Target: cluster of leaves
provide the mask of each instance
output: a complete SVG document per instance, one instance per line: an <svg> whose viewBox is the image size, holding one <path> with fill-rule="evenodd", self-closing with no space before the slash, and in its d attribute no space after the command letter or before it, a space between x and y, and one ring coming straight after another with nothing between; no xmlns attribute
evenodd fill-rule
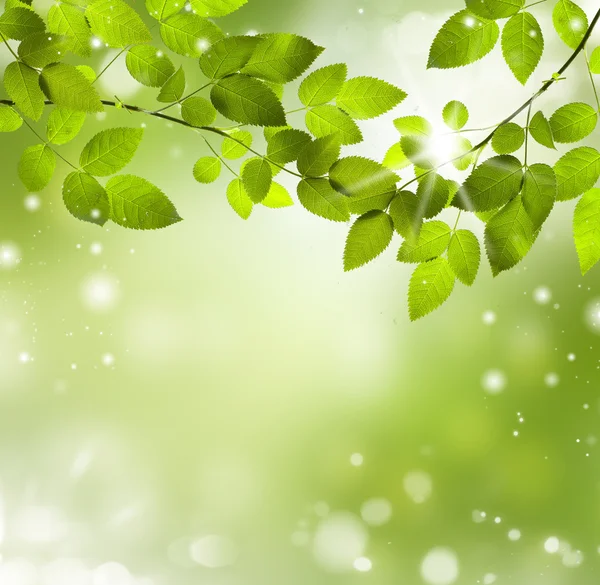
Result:
<svg viewBox="0 0 600 585"><path fill-rule="evenodd" d="M397 261L417 264L409 284L409 314L413 320L430 313L449 297L457 280L470 287L476 279L481 259L480 242L472 231L457 228L461 213L472 212L485 223L485 248L494 276L515 266L528 252L555 203L582 196L575 213L575 238L583 272L600 260L600 190L592 189L600 176L600 151L582 145L564 154L554 166L528 163L529 139L553 150L557 143L577 143L595 130L599 109L584 103L565 104L550 116L532 110L533 102L561 77L556 73L528 103L474 146L465 135L470 112L462 102L450 101L441 113L451 138L451 160L437 160L434 126L422 116L404 116L393 121L401 137L388 151L382 163L360 156L342 155L343 148L363 141L359 123L388 113L405 99L406 92L384 81L368 76L349 78L346 64L330 64L306 73L324 49L308 39L288 33L228 37L214 21L242 7L247 0L168 0L146 0L146 8L159 30L162 47L153 46L153 34L143 19L125 0L69 0L52 5L45 22L31 6L31 0L6 0L5 12L0 17L0 39L15 58L4 70L4 88L10 99L0 101L0 132L13 132L25 123L42 142L25 149L19 164L19 176L29 191L40 191L50 183L59 156L73 168L63 181L63 199L71 215L99 226L110 220L126 228L155 230L182 220L164 192L143 178L119 173L131 161L144 136L140 127L115 127L97 133L82 149L78 165L66 160L56 149L77 137L88 115L112 106L169 120L201 134L209 152L195 163L192 174L199 183L213 183L225 169L232 176L225 193L230 205L239 216L247 220L257 204L276 209L294 204L289 192L276 179L282 171L297 177L297 200L308 211L327 220L352 223L345 246L344 268L349 271L371 262L389 246L395 234L403 237ZM469 65L490 53L501 36L503 57L516 78L524 85L541 61L545 43L540 25L523 0L466 0L466 7L445 22L431 46L428 67L449 68ZM156 111L102 99L94 86L99 75L89 66L64 63L67 54L89 59L93 42L122 50L130 75L142 85L158 89ZM561 39L577 54L582 53L600 12L590 26L585 12L570 0L559 0L554 9L554 26ZM302 78L296 93L305 115L302 128L292 128L282 101L285 85ZM195 60L207 83L186 93L186 72L175 66L169 52ZM462 185L443 176L442 170L448 163L465 172L472 168ZM266 153L255 150L252 127L262 127ZM43 138L31 123L40 120L46 106L51 106ZM600 73L600 52L598 48L588 61L590 76ZM454 207L458 215L454 228L436 217ZM415 176L402 184L398 172L407 169ZM528 116L524 127L512 121L521 111ZM234 123L230 127L213 126L219 116ZM496 154L480 163L483 152L490 145ZM180 117L163 113L177 105ZM222 144L214 146L205 136L217 137ZM499 21L507 19L500 36ZM514 154L523 149L523 162Z"/></svg>

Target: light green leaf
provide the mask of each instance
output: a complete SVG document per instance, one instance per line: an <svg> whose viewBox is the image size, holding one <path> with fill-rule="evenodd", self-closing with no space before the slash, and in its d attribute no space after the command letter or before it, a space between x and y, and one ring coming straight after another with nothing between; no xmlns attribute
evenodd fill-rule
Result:
<svg viewBox="0 0 600 585"><path fill-rule="evenodd" d="M549 121L555 141L561 143L569 143L578 142L592 133L597 124L598 115L595 109L584 103L570 103L559 108L551 117Z"/></svg>
<svg viewBox="0 0 600 585"><path fill-rule="evenodd" d="M65 144L77 136L85 121L87 113L83 112L69 110L65 108L57 107L52 110L49 116L47 124L47 136L49 141L54 144L60 145Z"/></svg>
<svg viewBox="0 0 600 585"><path fill-rule="evenodd" d="M522 194L522 200L524 207L532 221L534 233L540 228L547 218L553 207L556 199L557 191L557 180L554 171L550 166L543 164L536 164L529 166L525 173Z"/></svg>
<svg viewBox="0 0 600 585"><path fill-rule="evenodd" d="M133 46L127 53L126 60L126 67L134 79L143 85L151 87L162 87L175 71L172 61L158 49L154 47L146 45Z"/></svg>
<svg viewBox="0 0 600 585"><path fill-rule="evenodd" d="M291 129L285 129L275 134L268 142L267 155L270 160L282 165L292 162L297 160L299 155L312 140L309 134L301 130Z"/></svg>
<svg viewBox="0 0 600 585"><path fill-rule="evenodd" d="M286 188L278 183L272 181L272 183L266 198L262 200L261 204L266 207L276 209L293 206L294 203Z"/></svg>
<svg viewBox="0 0 600 585"><path fill-rule="evenodd" d="M521 10L525 4L525 0L466 0L467 9L474 14L486 19L498 19L507 18L515 14Z"/></svg>
<svg viewBox="0 0 600 585"><path fill-rule="evenodd" d="M216 120L217 112L213 105L207 99L200 97L194 96L186 99L182 104L181 112L183 120L195 127L209 126Z"/></svg>
<svg viewBox="0 0 600 585"><path fill-rule="evenodd" d="M394 224L395 230L407 240L411 242L415 241L420 231L422 223L422 216L419 215L419 202L415 194L409 191L399 191L392 200L389 207L389 213L392 218Z"/></svg>
<svg viewBox="0 0 600 585"><path fill-rule="evenodd" d="M228 185L227 192L227 198L230 205L235 212L243 219L248 219L251 214L254 204L246 192L241 179L235 179Z"/></svg>
<svg viewBox="0 0 600 585"><path fill-rule="evenodd" d="M511 122L499 126L492 139L492 147L497 154L509 154L518 150L523 146L525 139L525 130L517 124Z"/></svg>
<svg viewBox="0 0 600 585"><path fill-rule="evenodd" d="M440 256L448 247L451 236L451 231L449 226L445 222L435 220L423 223L416 241L406 240L402 243L397 256L398 262L413 263L421 263Z"/></svg>
<svg viewBox="0 0 600 585"><path fill-rule="evenodd" d="M182 97L185 91L186 84L185 79L185 74L183 68L179 66L179 69L166 81L158 95L157 100L162 103L173 103L179 101Z"/></svg>
<svg viewBox="0 0 600 585"><path fill-rule="evenodd" d="M335 106L329 105L324 105L315 107L307 112L305 120L307 128L315 137L320 138L333 134L336 134L342 145L350 145L359 143L363 139L361 131L350 116Z"/></svg>
<svg viewBox="0 0 600 585"><path fill-rule="evenodd" d="M474 233L468 230L457 230L452 236L448 249L448 262L459 281L470 287L474 282L479 268L481 255L480 245L478 240Z"/></svg>
<svg viewBox="0 0 600 585"><path fill-rule="evenodd" d="M12 132L18 130L22 126L23 122L22 118L19 115L13 108L5 105L0 105L0 132Z"/></svg>
<svg viewBox="0 0 600 585"><path fill-rule="evenodd" d="M211 45L223 39L224 35L220 28L212 22L193 13L181 13L173 16L166 21L161 23L160 28L160 34L163 41L167 47L176 53L189 57L200 57L204 51L208 50Z"/></svg>
<svg viewBox="0 0 600 585"><path fill-rule="evenodd" d="M523 12L513 16L504 27L501 41L504 58L509 67L519 82L524 85L538 66L544 50L544 40L542 31L536 18L528 12Z"/></svg>
<svg viewBox="0 0 600 585"><path fill-rule="evenodd" d="M469 140L463 136L460 136L455 138L454 144L452 146L452 158L461 157L453 161L453 164L457 170L466 171L474 162L476 154L473 150L473 146L470 140Z"/></svg>
<svg viewBox="0 0 600 585"><path fill-rule="evenodd" d="M574 238L580 265L582 275L585 275L600 259L600 189L592 189L585 193L575 208L573 224Z"/></svg>
<svg viewBox="0 0 600 585"><path fill-rule="evenodd" d="M54 153L47 145L39 144L27 148L23 153L19 162L18 169L18 173L22 182L30 192L36 192L40 191L46 187L50 181L55 170L56 162Z"/></svg>
<svg viewBox="0 0 600 585"><path fill-rule="evenodd" d="M160 21L165 20L181 11L184 3L180 0L145 0L146 8L149 14L155 19Z"/></svg>
<svg viewBox="0 0 600 585"><path fill-rule="evenodd" d="M358 218L350 229L346 242L344 253L344 271L350 271L366 264L381 254L390 244L393 234L393 222L389 215L382 211L374 210L367 213Z"/></svg>
<svg viewBox="0 0 600 585"><path fill-rule="evenodd" d="M347 73L347 65L343 63L326 66L316 70L305 78L299 88L298 93L301 103L308 107L322 105L326 104L337 97L346 79Z"/></svg>
<svg viewBox="0 0 600 585"><path fill-rule="evenodd" d="M459 67L473 63L484 57L494 48L500 33L497 22L482 19L464 10L453 15L443 26L434 40L429 55L428 68L438 68L442 69Z"/></svg>
<svg viewBox="0 0 600 585"><path fill-rule="evenodd" d="M550 124L542 112L538 111L532 118L530 121L529 130L532 137L540 144L551 149L556 149L552 131Z"/></svg>
<svg viewBox="0 0 600 585"><path fill-rule="evenodd" d="M103 226L109 218L110 214L110 203L106 191L95 178L88 174L79 172L72 172L65 179L63 185L63 200L67 209L72 215L78 219Z"/></svg>
<svg viewBox="0 0 600 585"><path fill-rule="evenodd" d="M394 120L394 125L401 135L414 136L428 136L432 134L433 128L431 124L422 116L413 115L398 118Z"/></svg>
<svg viewBox="0 0 600 585"><path fill-rule="evenodd" d="M443 110L443 120L447 126L456 131L462 129L467 123L469 119L469 112L466 106L462 102L454 100L447 103Z"/></svg>
<svg viewBox="0 0 600 585"><path fill-rule="evenodd" d="M590 69L593 74L600 74L600 46L594 49L590 57Z"/></svg>
<svg viewBox="0 0 600 585"><path fill-rule="evenodd" d="M455 277L447 261L443 258L438 258L419 265L412 274L409 285L408 301L410 320L414 321L425 316L443 304L450 296L454 287Z"/></svg>
<svg viewBox="0 0 600 585"><path fill-rule="evenodd" d="M454 204L461 209L480 211L486 211L499 208L519 193L523 176L522 165L519 160L512 156L502 155L489 159L477 167L467 179L455 197Z"/></svg>
<svg viewBox="0 0 600 585"><path fill-rule="evenodd" d="M222 39L214 44L200 56L200 68L205 75L210 79L220 79L227 75L238 72L246 65L255 49L260 41L260 37L254 36L235 36Z"/></svg>
<svg viewBox="0 0 600 585"><path fill-rule="evenodd" d="M555 29L564 43L572 49L576 49L583 39L588 28L588 21L586 13L576 4L570 0L559 0L555 6L553 12L553 23Z"/></svg>
<svg viewBox="0 0 600 585"><path fill-rule="evenodd" d="M347 222L350 218L350 213L348 207L348 198L334 190L327 179L321 178L311 178L302 180L298 183L297 192L298 198L303 207L313 214L332 221L341 222Z"/></svg>
<svg viewBox="0 0 600 585"><path fill-rule="evenodd" d="M95 0L85 9L85 15L93 33L109 46L122 48L130 45L150 42L152 38L151 33L135 10L122 0Z"/></svg>
<svg viewBox="0 0 600 585"><path fill-rule="evenodd" d="M97 78L96 73L92 67L85 65L77 65L76 67L84 76L90 83L94 83Z"/></svg>
<svg viewBox="0 0 600 585"><path fill-rule="evenodd" d="M201 16L209 18L226 16L236 11L246 4L248 0L189 0L193 10Z"/></svg>
<svg viewBox="0 0 600 585"><path fill-rule="evenodd" d="M237 159L245 155L252 144L253 140L252 134L247 131L237 130L230 133L230 137L224 139L222 145L222 153L225 158L232 159Z"/></svg>
<svg viewBox="0 0 600 585"><path fill-rule="evenodd" d="M72 41L69 50L77 55L83 57L87 57L91 56L92 49L91 44L91 38L92 34L83 12L68 4L62 3L51 5L48 15L48 29L52 33L69 37Z"/></svg>
<svg viewBox="0 0 600 585"><path fill-rule="evenodd" d="M46 66L41 72L40 85L48 99L57 105L71 110L91 113L103 111L104 108L94 87L81 71L74 66L62 63L57 63Z"/></svg>
<svg viewBox="0 0 600 585"><path fill-rule="evenodd" d="M44 108L44 96L39 84L39 73L22 63L16 62L12 62L6 68L4 74L4 86L7 93L24 115L36 120L40 118Z"/></svg>
<svg viewBox="0 0 600 585"><path fill-rule="evenodd" d="M247 160L241 169L241 177L245 191L254 203L259 203L264 200L268 193L272 182L272 170L267 160L257 157Z"/></svg>
<svg viewBox="0 0 600 585"><path fill-rule="evenodd" d="M445 207L449 197L449 189L447 181L442 177L436 173L429 173L420 181L417 189L418 209L418 217L432 218L440 213Z"/></svg>
<svg viewBox="0 0 600 585"><path fill-rule="evenodd" d="M229 119L240 123L261 126L286 126L285 114L282 105L272 89L259 80L240 74L235 74L219 81L211 90L211 100L216 109L224 116Z"/></svg>
<svg viewBox="0 0 600 585"><path fill-rule="evenodd" d="M386 82L373 77L356 77L345 82L338 95L336 101L337 106L355 119L365 120L377 117L391 110L405 99L407 95L404 91Z"/></svg>
<svg viewBox="0 0 600 585"><path fill-rule="evenodd" d="M135 128L111 128L98 133L85 145L80 157L80 165L85 172L97 176L108 176L117 172L127 165L133 157L143 137L143 130Z"/></svg>
<svg viewBox="0 0 600 585"><path fill-rule="evenodd" d="M221 172L222 165L220 159L215 157L202 157L195 163L193 171L194 178L200 183L209 184L217 180Z"/></svg>
<svg viewBox="0 0 600 585"><path fill-rule="evenodd" d="M298 157L297 166L299 173L305 177L319 177L328 173L333 164L337 161L340 155L341 147L338 139L336 135L331 135L308 142Z"/></svg>
<svg viewBox="0 0 600 585"><path fill-rule="evenodd" d="M276 33L263 36L242 72L250 76L258 77L271 82L280 83L287 83L299 77L314 61L324 49L303 37L286 33Z"/></svg>
<svg viewBox="0 0 600 585"><path fill-rule="evenodd" d="M485 244L493 275L497 276L500 272L510 269L523 259L533 245L534 235L533 224L523 205L520 195L513 199L503 208L494 215L487 223L485 231Z"/></svg>
<svg viewBox="0 0 600 585"><path fill-rule="evenodd" d="M7 10L0 16L0 33L7 39L12 39L21 41L32 34L44 32L45 26L43 21L39 15L29 8L14 7Z"/></svg>
<svg viewBox="0 0 600 585"><path fill-rule="evenodd" d="M399 142L390 147L387 152L382 163L383 166L391 170L400 170L411 165L411 161L407 158L402 149L401 143Z"/></svg>
<svg viewBox="0 0 600 585"><path fill-rule="evenodd" d="M27 37L19 44L18 51L18 55L24 63L32 67L38 68L42 68L49 64L61 61L65 55L72 42L66 37L59 35L50 35L47 33L44 32L40 33L36 33Z"/></svg>
<svg viewBox="0 0 600 585"><path fill-rule="evenodd" d="M554 170L557 178L558 186L557 201L565 201L575 198L594 187L600 176L600 152L594 148L588 147L579 147L568 152L560 158L554 166Z"/></svg>

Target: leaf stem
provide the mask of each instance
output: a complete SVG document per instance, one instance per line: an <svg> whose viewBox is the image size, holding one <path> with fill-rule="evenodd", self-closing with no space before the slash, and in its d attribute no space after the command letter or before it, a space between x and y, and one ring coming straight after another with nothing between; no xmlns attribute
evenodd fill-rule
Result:
<svg viewBox="0 0 600 585"><path fill-rule="evenodd" d="M8 41L0 31L0 36L2 40L17 61L20 61L20 59L9 44Z"/></svg>
<svg viewBox="0 0 600 585"><path fill-rule="evenodd" d="M532 104L530 104L528 109L527 116L527 120L525 128L525 135L524 158L524 167L526 171L528 167L528 157L529 135L529 130L531 118Z"/></svg>
<svg viewBox="0 0 600 585"><path fill-rule="evenodd" d="M117 55L112 59L110 61L100 72L92 83L92 86L109 68L123 53L129 49L132 45L128 46L127 46L117 53Z"/></svg>
<svg viewBox="0 0 600 585"><path fill-rule="evenodd" d="M222 163L232 174L239 178L239 176L228 164L221 155L217 153L217 152L214 148L210 143L206 137L202 136L203 140L204 140L208 147L213 153Z"/></svg>
<svg viewBox="0 0 600 585"><path fill-rule="evenodd" d="M523 7L522 10L527 10L527 9L532 7L546 2L548 0L538 0L536 1Z"/></svg>
<svg viewBox="0 0 600 585"><path fill-rule="evenodd" d="M184 96L178 100L167 105L153 112L155 114L162 112L182 102L210 86L214 85L215 81L211 81L203 86L188 94Z"/></svg>
<svg viewBox="0 0 600 585"><path fill-rule="evenodd" d="M583 52L585 57L587 69L593 90L598 110L600 113L600 99L591 68L591 66L587 52L587 48Z"/></svg>

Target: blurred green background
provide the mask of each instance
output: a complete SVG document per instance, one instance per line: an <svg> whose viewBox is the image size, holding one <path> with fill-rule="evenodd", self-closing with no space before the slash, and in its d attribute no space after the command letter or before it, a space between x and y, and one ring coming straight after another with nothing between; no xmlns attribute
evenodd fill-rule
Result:
<svg viewBox="0 0 600 585"><path fill-rule="evenodd" d="M224 198L227 177L208 187L195 183L190 169L207 150L199 136L155 119L112 110L87 122L80 138L60 150L72 160L92 134L107 126L147 124L145 139L128 171L149 178L173 200L185 221L163 231L146 233L79 223L64 210L60 189L68 167L62 162L51 185L37 196L28 195L17 179L16 164L23 149L37 140L26 129L1 137L2 230L0 236L0 579L1 585L239 585L468 584L589 585L598 583L600 543L599 398L600 272L580 277L571 233L572 203L559 204L530 254L517 269L494 280L486 264L472 290L459 285L444 307L417 323L407 321L406 291L411 268L395 262L398 241L374 264L344 275L341 260L347 228L309 215L298 205L284 210L256 209L248 222L240 221ZM441 108L451 99L462 99L471 109L471 128L497 122L529 96L570 54L551 29L551 1L532 7L546 34L545 60L525 89L514 80L498 52L464 71L425 71L429 43L448 15L462 7L462 0L250 0L246 7L219 23L229 33L284 31L306 35L327 48L317 65L347 61L351 75L377 75L405 89L410 97L393 113L362 125L366 143L346 150L380 159L397 137L391 121L399 113L419 112L441 125ZM155 94L129 79L121 58L102 77L102 95L152 107ZM582 60L539 104L547 115L569 100L593 101ZM114 50L97 49L93 60L97 70L115 55ZM202 83L194 62L185 62L188 80ZM552 164L560 155L539 150L533 156ZM284 99L289 110L297 104L293 83ZM467 219L463 224L481 234L482 223ZM10 61L6 50L0 52L2 68ZM51 2L33 0L43 13ZM581 6L596 11L595 0ZM600 146L596 131L589 144ZM143 13L142 0L131 2Z"/></svg>

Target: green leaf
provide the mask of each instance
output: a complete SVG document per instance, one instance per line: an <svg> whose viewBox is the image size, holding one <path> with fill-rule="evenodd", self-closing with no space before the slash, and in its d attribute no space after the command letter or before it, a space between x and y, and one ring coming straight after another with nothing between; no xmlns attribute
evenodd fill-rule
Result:
<svg viewBox="0 0 600 585"><path fill-rule="evenodd" d="M272 183L266 198L262 200L261 204L266 207L276 209L293 206L294 202L286 189L278 183L272 181Z"/></svg>
<svg viewBox="0 0 600 585"><path fill-rule="evenodd" d="M584 103L570 103L559 108L551 117L549 121L555 141L561 143L569 143L578 142L592 133L596 126L598 115L595 109Z"/></svg>
<svg viewBox="0 0 600 585"><path fill-rule="evenodd" d="M593 74L600 74L600 47L596 47L592 53L590 57L590 69Z"/></svg>
<svg viewBox="0 0 600 585"><path fill-rule="evenodd" d="M421 263L440 256L448 247L451 236L451 231L449 226L445 222L435 220L423 223L416 241L405 240L400 247L397 257L398 262L413 263Z"/></svg>
<svg viewBox="0 0 600 585"><path fill-rule="evenodd" d="M466 171L474 162L476 154L473 150L473 145L468 139L463 136L455 138L452 150L451 158L462 157L453 161L453 165L460 171Z"/></svg>
<svg viewBox="0 0 600 585"><path fill-rule="evenodd" d="M588 147L579 147L568 152L560 158L554 166L554 170L557 178L558 186L557 201L565 201L575 198L594 187L600 176L600 152L594 148Z"/></svg>
<svg viewBox="0 0 600 585"><path fill-rule="evenodd" d="M449 195L449 189L447 181L442 177L436 173L428 173L419 183L416 194L419 203L418 212L418 217L432 218L437 215L445 208Z"/></svg>
<svg viewBox="0 0 600 585"><path fill-rule="evenodd" d="M57 63L46 66L41 72L40 85L48 99L57 105L68 109L90 113L103 111L103 106L96 90L82 72L74 66L62 63Z"/></svg>
<svg viewBox="0 0 600 585"><path fill-rule="evenodd" d="M36 120L40 118L44 108L44 95L39 85L39 73L22 63L16 62L12 62L6 68L4 74L4 86L7 93L24 115Z"/></svg>
<svg viewBox="0 0 600 585"><path fill-rule="evenodd" d="M215 17L221 17L226 16L236 11L246 4L248 0L190 0L190 3L194 11L204 17L210 18Z"/></svg>
<svg viewBox="0 0 600 585"><path fill-rule="evenodd" d="M92 34L84 14L75 7L68 4L60 3L52 5L48 13L48 28L51 33L66 36L71 39L70 51L82 57L87 57L91 56L92 49L91 44L91 38Z"/></svg>
<svg viewBox="0 0 600 585"><path fill-rule="evenodd" d="M217 115L217 111L209 101L201 97L194 96L186 99L182 104L181 112L183 120L189 124L196 127L210 126L215 120Z"/></svg>
<svg viewBox="0 0 600 585"><path fill-rule="evenodd" d="M419 202L416 195L409 191L399 191L392 200L389 207L389 213L392 218L394 225L396 231L408 241L414 242L418 236L422 223L422 216L419 215Z"/></svg>
<svg viewBox="0 0 600 585"><path fill-rule="evenodd" d="M511 201L488 221L485 231L485 244L493 275L497 276L500 272L510 269L523 259L533 245L534 235L533 224L523 205L520 194Z"/></svg>
<svg viewBox="0 0 600 585"><path fill-rule="evenodd" d="M81 129L86 119L86 113L84 112L69 110L65 108L57 107L52 110L49 116L47 124L47 136L49 141L54 144L61 145L66 143L75 138Z"/></svg>
<svg viewBox="0 0 600 585"><path fill-rule="evenodd" d="M96 73L92 67L85 65L77 65L76 67L84 76L90 83L94 83L97 78Z"/></svg>
<svg viewBox="0 0 600 585"><path fill-rule="evenodd" d="M248 219L251 214L254 204L246 192L241 179L234 179L228 186L226 194L229 203L233 210L243 219Z"/></svg>
<svg viewBox="0 0 600 585"><path fill-rule="evenodd" d="M447 126L456 131L462 129L467 123L469 119L469 112L466 106L462 102L454 100L447 103L443 110L443 120Z"/></svg>
<svg viewBox="0 0 600 585"><path fill-rule="evenodd" d="M430 142L427 136L405 135L401 137L400 144L402 150L406 156L414 166L423 169L431 169L435 167L437 163L435 155L432 151Z"/></svg>
<svg viewBox="0 0 600 585"><path fill-rule="evenodd" d="M366 264L381 254L390 244L393 234L393 222L389 215L382 211L374 210L367 213L358 218L350 229L346 242L344 253L344 271L350 271Z"/></svg>
<svg viewBox="0 0 600 585"><path fill-rule="evenodd" d="M159 50L154 47L146 45L139 45L131 48L127 53L126 60L126 66L129 72L134 79L143 85L151 87L162 87L175 71L172 61Z"/></svg>
<svg viewBox="0 0 600 585"><path fill-rule="evenodd" d="M18 51L18 55L24 63L32 67L38 68L42 68L49 64L61 61L64 57L71 43L67 37L56 35L50 35L47 33L44 32L40 33L36 33L27 37L19 44Z"/></svg>
<svg viewBox="0 0 600 585"><path fill-rule="evenodd" d="M430 136L433 132L433 127L424 117L413 115L398 118L394 120L394 125L401 135L414 136Z"/></svg>
<svg viewBox="0 0 600 585"><path fill-rule="evenodd" d="M573 224L574 238L580 265L582 275L585 275L600 259L600 189L592 189L585 193L575 208Z"/></svg>
<svg viewBox="0 0 600 585"><path fill-rule="evenodd" d="M340 155L341 147L336 135L331 135L309 142L303 149L298 157L297 165L299 173L305 177L319 177L328 173L333 164L337 161ZM276 137L283 133L276 134Z"/></svg>
<svg viewBox="0 0 600 585"><path fill-rule="evenodd" d="M220 79L227 75L238 72L246 65L255 49L260 41L260 38L255 36L235 36L222 39L214 44L200 56L200 68L205 75L210 79Z"/></svg>
<svg viewBox="0 0 600 585"><path fill-rule="evenodd" d="M109 46L122 48L130 45L150 42L152 38L151 33L135 10L122 0L95 0L85 9L85 15L93 33Z"/></svg>
<svg viewBox="0 0 600 585"><path fill-rule="evenodd" d="M499 208L519 193L523 176L522 165L519 160L512 156L504 155L490 158L475 169L462 186L455 199L455 205L461 209L480 211L486 211Z"/></svg>
<svg viewBox="0 0 600 585"><path fill-rule="evenodd" d="M282 105L272 89L259 80L240 74L235 74L219 81L211 90L211 100L216 109L224 116L229 119L240 123L261 126L286 126L285 114Z"/></svg>
<svg viewBox="0 0 600 585"><path fill-rule="evenodd" d="M223 39L224 35L220 28L210 21L195 14L189 13L181 13L173 16L166 21L161 23L160 28L160 34L163 41L166 46L173 51L178 54L189 57L199 57L213 44Z"/></svg>
<svg viewBox="0 0 600 585"><path fill-rule="evenodd" d="M411 165L411 163L404 153L400 141L390 147L387 152L382 163L383 166L391 170L400 170Z"/></svg>
<svg viewBox="0 0 600 585"><path fill-rule="evenodd" d="M507 18L515 14L521 10L525 4L525 0L466 0L467 9L474 14L487 19L498 19Z"/></svg>
<svg viewBox="0 0 600 585"><path fill-rule="evenodd" d="M85 146L80 157L80 165L85 172L96 176L109 176L119 171L131 161L143 137L143 130L135 128L111 128L97 133Z"/></svg>
<svg viewBox="0 0 600 585"><path fill-rule="evenodd" d="M27 148L23 153L19 162L18 169L18 173L22 182L30 192L36 192L40 191L46 187L50 181L55 170L56 162L54 153L47 145L39 144Z"/></svg>
<svg viewBox="0 0 600 585"><path fill-rule="evenodd" d="M586 13L576 4L570 0L559 0L555 6L553 13L553 23L555 29L564 43L572 49L576 49L583 39L588 28L588 21Z"/></svg>
<svg viewBox="0 0 600 585"><path fill-rule="evenodd" d="M540 144L551 149L556 149L552 131L550 124L542 112L538 111L532 118L530 121L529 130L532 137Z"/></svg>
<svg viewBox="0 0 600 585"><path fill-rule="evenodd" d="M255 203L260 203L267 195L271 186L272 180L272 172L268 161L262 158L256 157L245 162L241 171L241 177L245 191L250 198Z"/></svg>
<svg viewBox="0 0 600 585"><path fill-rule="evenodd" d="M455 277L447 261L443 258L438 258L419 265L412 274L409 285L408 301L410 320L414 321L425 316L443 304L450 296L454 287Z"/></svg>
<svg viewBox="0 0 600 585"><path fill-rule="evenodd" d="M504 58L509 67L519 82L524 85L538 66L544 50L544 40L542 31L536 18L528 12L522 12L512 17L504 27L501 41Z"/></svg>
<svg viewBox="0 0 600 585"><path fill-rule="evenodd" d="M363 139L361 131L350 116L335 106L329 105L324 105L315 107L307 112L305 121L308 129L315 137L320 138L333 134L336 134L342 145L350 145L359 143Z"/></svg>
<svg viewBox="0 0 600 585"><path fill-rule="evenodd" d="M202 157L195 163L193 171L194 178L200 183L209 184L217 180L221 172L222 165L220 159L215 157Z"/></svg>
<svg viewBox="0 0 600 585"><path fill-rule="evenodd" d="M322 105L326 104L337 97L346 79L347 73L347 65L343 63L326 66L316 70L305 78L301 84L298 91L299 98L303 105L308 107Z"/></svg>
<svg viewBox="0 0 600 585"><path fill-rule="evenodd" d="M534 233L538 231L549 215L554 205L557 194L557 179L553 169L549 166L544 164L534 164L529 166L525 173L522 194L522 201L525 209L532 221Z"/></svg>
<svg viewBox="0 0 600 585"><path fill-rule="evenodd" d="M309 134L300 130L290 128L281 131L275 134L268 142L267 155L270 160L282 165L292 162L297 160L300 154L304 149L312 140Z"/></svg>
<svg viewBox="0 0 600 585"><path fill-rule="evenodd" d="M106 188L111 207L111 220L125 228L149 230L163 228L178 222L182 220L174 206L161 190L143 178L131 175L120 175L111 178L108 182Z"/></svg>
<svg viewBox="0 0 600 585"><path fill-rule="evenodd" d="M388 206L396 191L396 184L399 180L397 175L373 160L357 156L341 158L332 166L329 172L330 183L335 190L349 197L349 208L352 213L361 214L371 210L383 210Z"/></svg>
<svg viewBox="0 0 600 585"><path fill-rule="evenodd" d="M72 172L65 179L63 185L63 200L67 209L72 215L78 219L103 226L109 218L110 214L110 203L106 191L95 178L88 174L79 172Z"/></svg>
<svg viewBox="0 0 600 585"><path fill-rule="evenodd" d="M5 105L0 105L0 132L13 132L17 130L22 126L23 122L22 118L19 115L13 108Z"/></svg>
<svg viewBox="0 0 600 585"><path fill-rule="evenodd" d="M179 66L179 69L166 81L158 95L157 100L162 103L169 103L178 102L182 97L185 91L186 84L185 79L185 74L183 68Z"/></svg>
<svg viewBox="0 0 600 585"><path fill-rule="evenodd" d="M443 26L434 40L429 55L428 68L438 68L443 69L459 67L473 63L483 58L494 48L500 33L499 28L496 22L479 18L467 11L463 10L453 15Z"/></svg>
<svg viewBox="0 0 600 585"><path fill-rule="evenodd" d="M181 11L183 7L183 3L182 0L145 0L146 8L149 14L155 19L160 21L165 20Z"/></svg>
<svg viewBox="0 0 600 585"><path fill-rule="evenodd" d="M237 130L230 133L230 137L224 139L222 145L222 153L225 158L232 159L237 159L245 155L252 144L253 140L252 134L248 131Z"/></svg>
<svg viewBox="0 0 600 585"><path fill-rule="evenodd" d="M337 106L355 119L365 120L377 117L391 110L405 99L407 95L404 91L386 82L373 77L356 77L345 82L338 95L336 101Z"/></svg>
<svg viewBox="0 0 600 585"><path fill-rule="evenodd" d="M5 38L22 41L27 37L36 33L44 32L45 28L43 20L32 9L16 7L6 10L0 17L0 32Z"/></svg>
<svg viewBox="0 0 600 585"><path fill-rule="evenodd" d="M499 126L492 139L492 147L497 154L510 154L520 149L525 141L525 130L517 124L511 122Z"/></svg>
<svg viewBox="0 0 600 585"><path fill-rule="evenodd" d="M479 242L474 233L468 230L457 230L452 236L448 249L448 262L459 281L468 286L472 286L476 278L480 263L481 254Z"/></svg>
<svg viewBox="0 0 600 585"><path fill-rule="evenodd" d="M303 207L312 213L318 216L332 221L341 222L347 222L350 218L350 213L348 207L348 198L333 189L327 179L321 178L309 178L298 182L297 191L298 198Z"/></svg>
<svg viewBox="0 0 600 585"><path fill-rule="evenodd" d="M258 77L271 82L280 83L287 83L295 79L307 70L324 49L304 37L285 33L276 33L263 36L242 72L250 76Z"/></svg>

